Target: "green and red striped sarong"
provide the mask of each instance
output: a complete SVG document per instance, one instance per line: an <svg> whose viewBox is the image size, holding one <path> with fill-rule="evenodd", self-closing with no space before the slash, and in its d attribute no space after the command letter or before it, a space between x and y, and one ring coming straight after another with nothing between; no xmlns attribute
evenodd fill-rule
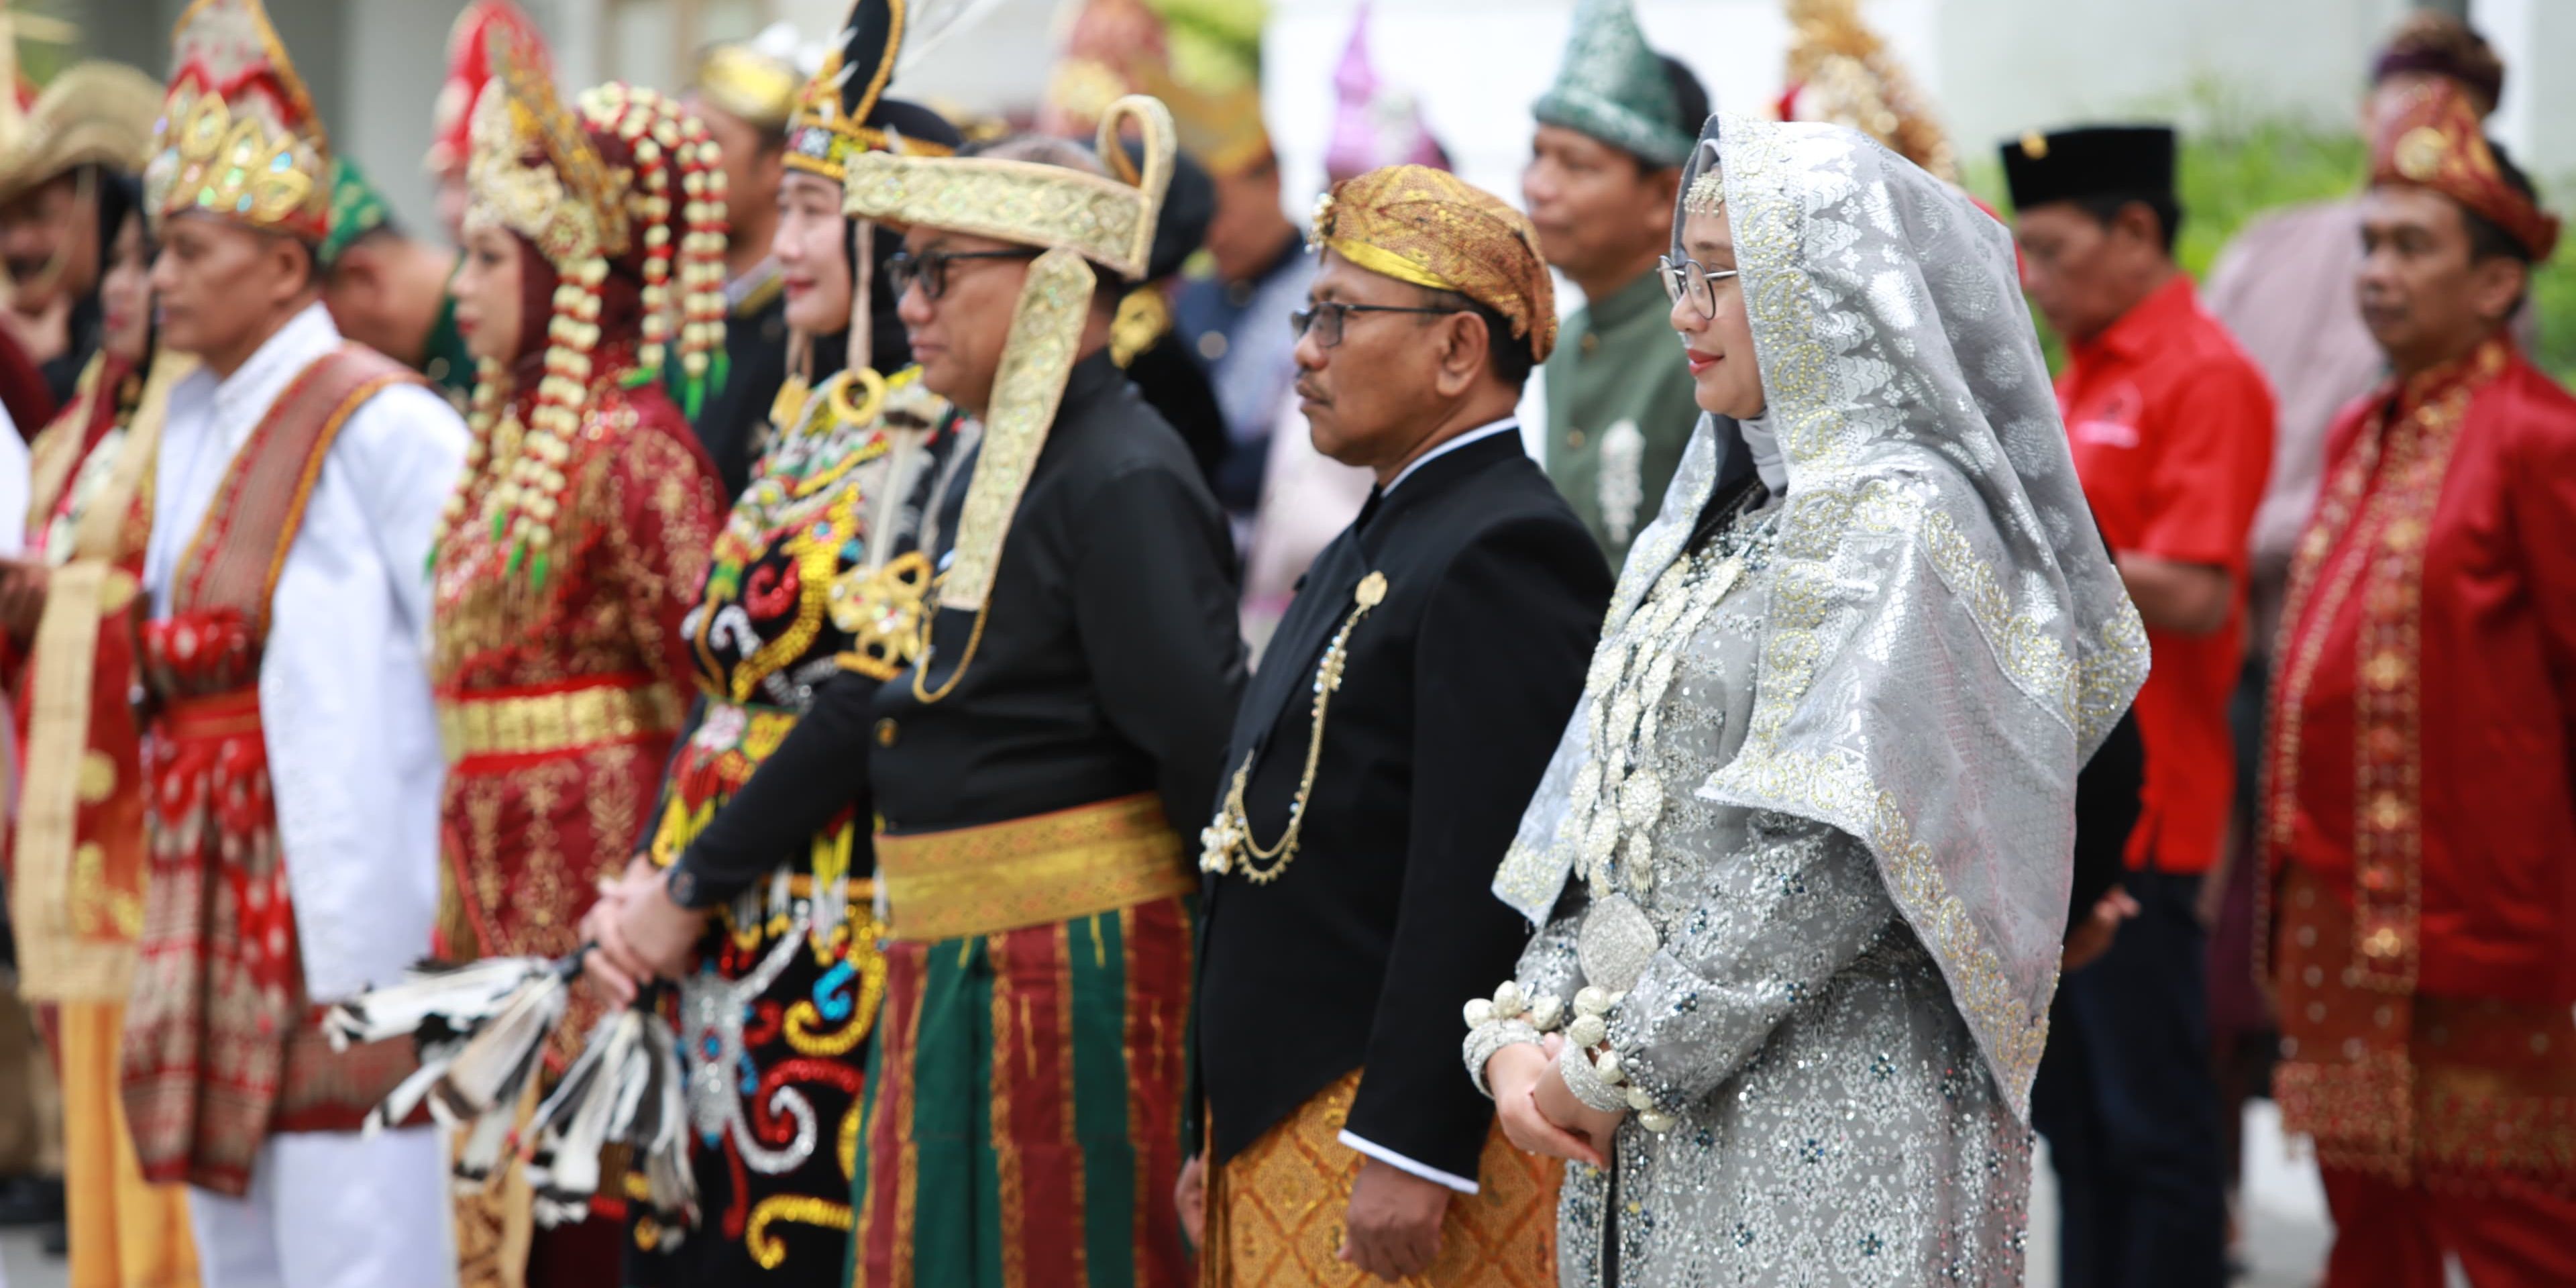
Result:
<svg viewBox="0 0 2576 1288"><path fill-rule="evenodd" d="M884 1001L866 1071L865 1106L854 1147L853 1288L1185 1287L1189 1274L1171 1198L1181 1162L1194 919L1189 894L1166 893L1105 911L1013 929L888 942ZM908 857L901 838L880 838L879 869L888 884L892 933L937 921L906 913ZM1178 864L1178 838L1158 827L1157 862ZM1009 901L998 874L988 874L982 907ZM1169 892L1186 881L1157 880Z"/></svg>

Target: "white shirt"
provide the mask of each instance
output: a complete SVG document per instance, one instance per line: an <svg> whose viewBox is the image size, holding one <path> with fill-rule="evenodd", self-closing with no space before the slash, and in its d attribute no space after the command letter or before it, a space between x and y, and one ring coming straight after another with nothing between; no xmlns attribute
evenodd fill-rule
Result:
<svg viewBox="0 0 2576 1288"><path fill-rule="evenodd" d="M1460 433L1420 456L1413 461L1382 489L1381 496L1392 491L1430 461L1476 442L1508 432L1517 434L1520 428L1519 419L1515 415Z"/></svg>
<svg viewBox="0 0 2576 1288"><path fill-rule="evenodd" d="M443 768L426 663L430 602L427 562L437 519L462 469L469 434L455 410L425 386L397 385L368 398L347 420L328 452L277 584L259 680L259 697L284 863L296 911L308 996L334 1001L391 979L428 949L438 899L438 810ZM289 322L227 379L200 368L174 386L158 454L153 523L144 561L154 616L166 616L176 565L201 524L233 458L293 378L343 340L318 302Z"/></svg>
<svg viewBox="0 0 2576 1288"><path fill-rule="evenodd" d="M0 408L0 515L7 521L0 521L0 554L17 555L25 549L26 520L31 498L31 465L29 445L5 408Z"/></svg>

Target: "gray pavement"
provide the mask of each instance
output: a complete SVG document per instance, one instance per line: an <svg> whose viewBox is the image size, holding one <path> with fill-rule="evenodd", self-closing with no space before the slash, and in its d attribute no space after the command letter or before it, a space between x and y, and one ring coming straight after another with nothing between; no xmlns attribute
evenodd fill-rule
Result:
<svg viewBox="0 0 2576 1288"><path fill-rule="evenodd" d="M2256 1102L2247 1112L2248 1183L2246 1188L2249 1276L2239 1282L2246 1288L2314 1288L2330 1234L2313 1165L2279 1135L2276 1113L2267 1102ZM42 1255L36 1231L0 1231L0 1267L5 1267L7 1288L67 1288L66 1264ZM2057 1288L2054 1181L2043 1155L2036 1168L2028 1288Z"/></svg>

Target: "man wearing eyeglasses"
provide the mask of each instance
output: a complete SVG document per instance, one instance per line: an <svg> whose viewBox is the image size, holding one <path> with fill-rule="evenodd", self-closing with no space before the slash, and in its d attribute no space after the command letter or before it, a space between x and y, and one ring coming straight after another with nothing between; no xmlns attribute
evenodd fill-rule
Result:
<svg viewBox="0 0 2576 1288"><path fill-rule="evenodd" d="M1514 412L1527 376L1556 338L1552 286L1531 225L1500 200L1436 169L1399 165L1337 184L1317 218L1318 269L1295 323L1298 394L1318 451L1377 476L1360 517L1317 556L1241 705L1201 854L1203 877L1197 1061L1213 1131L1178 1195L1185 1222L1202 1222L1205 1282L1351 1284L1416 1275L1442 1287L1523 1282L1552 1273L1556 1173L1497 1135L1492 1104L1456 1074L1462 1003L1511 973L1528 928L1488 887L1578 696L1612 581L1597 544L1521 444Z"/></svg>
<svg viewBox="0 0 2576 1288"><path fill-rule="evenodd" d="M981 423L969 464L931 505L921 543L936 562L920 657L877 687L867 711L877 889L885 904L884 986L854 1179L856 1284L1001 1282L1181 1283L1186 1267L1177 1219L1158 1201L1180 1171L1195 883L1184 837L1204 816L1243 676L1233 559L1224 518L1181 438L1138 394L1107 352L1117 300L1148 269L1174 127L1159 103L1134 96L1113 104L1101 132L1117 177L1079 145L1031 136L951 159L870 154L851 159L848 213L908 228L890 270L922 383ZM1140 164L1115 148L1119 122L1145 126Z"/></svg>

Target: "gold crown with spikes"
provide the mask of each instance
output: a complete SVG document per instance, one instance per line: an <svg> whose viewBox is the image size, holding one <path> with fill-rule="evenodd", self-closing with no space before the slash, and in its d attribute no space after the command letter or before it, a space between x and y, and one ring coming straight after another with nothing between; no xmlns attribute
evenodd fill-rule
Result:
<svg viewBox="0 0 2576 1288"><path fill-rule="evenodd" d="M327 138L306 90L257 0L195 0L180 18L174 33L171 77L144 176L148 209L158 221L189 212L207 213L317 243L327 234L331 168Z"/></svg>

